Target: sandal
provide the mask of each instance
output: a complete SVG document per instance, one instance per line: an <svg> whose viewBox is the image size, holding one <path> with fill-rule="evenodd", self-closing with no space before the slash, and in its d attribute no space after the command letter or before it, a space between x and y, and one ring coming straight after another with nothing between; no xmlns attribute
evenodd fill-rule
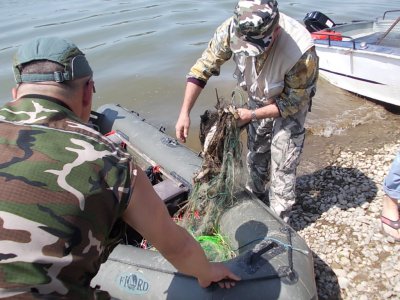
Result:
<svg viewBox="0 0 400 300"><path fill-rule="evenodd" d="M383 233L384 233L389 236L393 238L396 242L400 242L400 238L397 238L392 235L385 230L383 225L386 225L395 230L399 230L400 228L400 217L398 220L394 221L387 218L383 216L381 216L382 228Z"/></svg>

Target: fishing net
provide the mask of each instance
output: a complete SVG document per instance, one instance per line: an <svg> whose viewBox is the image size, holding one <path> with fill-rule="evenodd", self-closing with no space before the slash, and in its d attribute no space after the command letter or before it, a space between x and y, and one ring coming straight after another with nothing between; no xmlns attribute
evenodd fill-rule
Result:
<svg viewBox="0 0 400 300"><path fill-rule="evenodd" d="M235 256L235 254L228 243L222 235L218 234L215 234L211 236L199 236L195 238L200 244L204 250L208 259L211 261L224 261L229 259Z"/></svg>
<svg viewBox="0 0 400 300"><path fill-rule="evenodd" d="M207 111L201 116L200 135L200 140L203 145L203 162L199 172L193 177L194 187L184 208L178 212L181 225L194 235L195 238L199 238L207 254L214 259L225 259L231 257L232 252L229 248L228 243L223 242L222 237L218 233L218 222L221 215L226 209L233 206L237 201L234 196L236 191L242 184L242 176L243 170L241 158L242 151L242 147L240 139L240 128L235 124L238 117L235 107L222 101L217 95L217 100L216 111Z"/></svg>

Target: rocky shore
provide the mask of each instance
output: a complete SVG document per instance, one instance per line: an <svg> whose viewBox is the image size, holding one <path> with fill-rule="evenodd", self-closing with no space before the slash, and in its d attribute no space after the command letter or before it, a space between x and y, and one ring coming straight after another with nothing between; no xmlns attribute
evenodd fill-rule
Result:
<svg viewBox="0 0 400 300"><path fill-rule="evenodd" d="M357 299L361 300L380 299L400 299L400 243L394 244L394 240L382 234L380 219L383 192L382 182L400 146L400 124L399 116L388 112L385 118L374 123L351 129L342 136L326 138L310 136L306 140L303 157L299 170L297 186L297 202L293 209L290 219L290 224L306 241L313 252L317 287L319 299Z"/></svg>

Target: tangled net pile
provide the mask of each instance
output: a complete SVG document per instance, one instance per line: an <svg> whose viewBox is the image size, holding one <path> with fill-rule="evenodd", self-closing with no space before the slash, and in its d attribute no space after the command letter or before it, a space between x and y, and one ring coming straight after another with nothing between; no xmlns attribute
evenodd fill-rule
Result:
<svg viewBox="0 0 400 300"><path fill-rule="evenodd" d="M184 208L180 218L180 224L190 231L201 244L203 239L202 236L218 236L218 220L222 213L228 208L234 205L236 200L234 194L241 184L242 165L241 161L242 147L240 140L240 129L236 125L237 112L234 106L223 104L222 106L217 94L217 102L216 109L218 110L213 112L207 111L201 116L200 139L203 145L203 163L200 170L194 177L194 187ZM212 258L226 259L228 249L223 255L224 249L209 249L208 253L213 252L219 252L211 254ZM225 247L228 244L221 240L221 247Z"/></svg>

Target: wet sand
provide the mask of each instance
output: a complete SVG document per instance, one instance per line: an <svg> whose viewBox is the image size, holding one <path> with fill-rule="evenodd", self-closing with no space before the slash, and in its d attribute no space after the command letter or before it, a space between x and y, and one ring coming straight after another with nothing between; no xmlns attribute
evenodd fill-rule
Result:
<svg viewBox="0 0 400 300"><path fill-rule="evenodd" d="M381 149L387 143L392 143L398 140L400 133L400 108L395 109L392 107L390 111L380 104L376 104L373 109L379 110L380 112L375 119L370 119L369 122L359 124L354 127L347 128L341 135L334 135L327 137L310 134L310 131L306 136L305 143L301 160L298 170L298 176L312 173L327 166L337 158L341 151L360 151L365 149L367 152L376 149Z"/></svg>

